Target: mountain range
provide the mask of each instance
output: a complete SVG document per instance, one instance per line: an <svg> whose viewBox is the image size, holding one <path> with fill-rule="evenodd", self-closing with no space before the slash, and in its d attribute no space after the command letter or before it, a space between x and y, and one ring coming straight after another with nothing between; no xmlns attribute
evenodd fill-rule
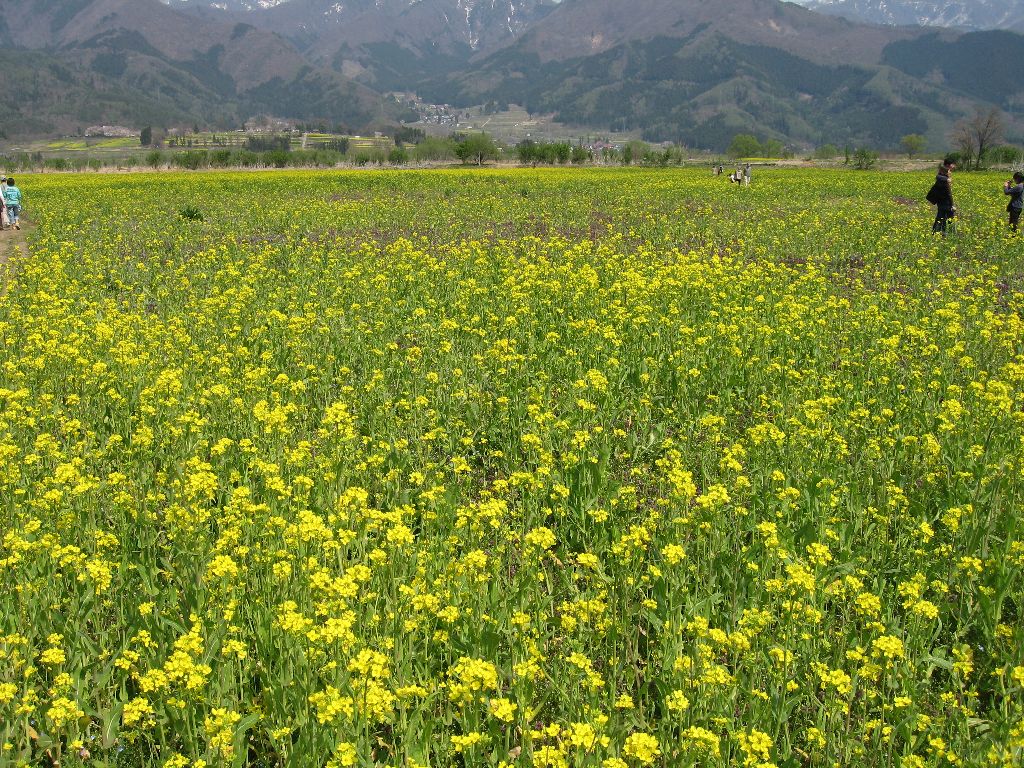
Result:
<svg viewBox="0 0 1024 768"><path fill-rule="evenodd" d="M0 5L0 66L6 86L0 90L0 130L9 135L56 132L95 122L166 125L194 123L227 127L256 112L286 113L351 126L364 126L377 121L394 121L404 115L377 92L337 72L312 64L283 36L228 18L199 20L154 0L4 0Z"/></svg>
<svg viewBox="0 0 1024 768"><path fill-rule="evenodd" d="M205 19L232 18L286 36L309 61L347 75L383 91L411 91L424 78L465 68L475 54L496 50L514 40L558 6L556 0L342 0L212 0L163 0L172 6ZM239 10L253 5L251 10Z"/></svg>
<svg viewBox="0 0 1024 768"><path fill-rule="evenodd" d="M996 29L1024 31L1024 0L793 0L808 8L845 17L849 19L874 23L896 25L913 25L970 29Z"/></svg>
<svg viewBox="0 0 1024 768"><path fill-rule="evenodd" d="M641 131L647 139L669 139L700 147L723 149L735 133L744 132L808 146L830 142L895 147L907 133L926 133L933 147L945 146L952 123L982 104L1007 111L1010 139L1024 135L1024 87L1012 66L992 67L993 50L1011 63L1024 54L1024 37L1007 31L957 32L916 27L897 27L858 23L774 0L645 0L564 0L540 22L497 51L476 53L468 70L442 75L420 86L436 100L457 104L516 103L571 124Z"/></svg>
<svg viewBox="0 0 1024 768"><path fill-rule="evenodd" d="M969 32L853 21L841 16L876 8L890 14L875 21L906 22L895 10L918 9L916 18L962 24L1012 26L1021 0L1001 0L1002 16L983 15L996 1L804 0L804 4L828 5L826 14L777 0L406 0L4 0L0 5L0 66L18 87L0 90L1 130L9 135L65 131L82 124L107 123L233 127L255 111L365 131L410 117L386 91L414 91L428 101L458 106L520 104L570 125L594 130L637 130L646 138L720 150L737 131L807 146L828 142L892 147L907 133L927 133L933 145L944 143L952 122L981 106L1005 110L1011 139L1024 136L1024 89L1011 66L992 66L993 50L1012 63L1024 55L1024 37L1005 30Z"/></svg>
<svg viewBox="0 0 1024 768"><path fill-rule="evenodd" d="M1024 31L1024 0L792 0L805 7L857 21L893 25L913 25L956 28L969 30L1004 29ZM310 9L317 13L316 5L302 0L161 0L170 5L191 10L205 8L234 13L258 12L286 5L293 8L305 4L303 15L308 15ZM339 21L352 13L352 4L333 1L318 12ZM465 0L473 15L482 16L479 10L487 4ZM423 0L399 0L398 4L391 2L391 8L415 5ZM505 6L515 3L501 3Z"/></svg>

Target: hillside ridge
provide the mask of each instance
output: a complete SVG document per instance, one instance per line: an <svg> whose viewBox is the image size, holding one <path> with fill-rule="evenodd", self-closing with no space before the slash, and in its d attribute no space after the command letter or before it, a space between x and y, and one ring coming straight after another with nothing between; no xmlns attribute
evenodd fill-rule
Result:
<svg viewBox="0 0 1024 768"><path fill-rule="evenodd" d="M286 0L235 0L216 9L204 0L7 0L0 8L0 42L32 51L34 97L16 102L0 94L0 106L9 108L7 133L67 130L72 125L122 121L132 125L191 122L217 128L234 127L256 111L365 131L405 117L388 92L414 92L429 102L456 106L519 104L581 129L636 132L650 140L670 140L713 149L724 147L734 133L745 132L802 146L831 142L894 148L906 133L925 133L934 145L943 144L954 122L980 108L998 107L1006 113L1009 139L1024 136L1024 91L1010 70L990 67L992 49L1014 62L1024 55L1024 36L1008 32L971 32L861 23L778 0L561 0Z"/></svg>

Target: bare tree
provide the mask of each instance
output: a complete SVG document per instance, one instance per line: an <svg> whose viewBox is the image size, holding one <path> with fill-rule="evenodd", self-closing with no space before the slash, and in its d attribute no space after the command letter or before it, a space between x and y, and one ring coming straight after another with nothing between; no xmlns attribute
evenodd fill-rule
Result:
<svg viewBox="0 0 1024 768"><path fill-rule="evenodd" d="M979 109L970 124L975 134L978 150L976 166L980 167L988 152L1003 140L1004 124L1001 112L998 108L993 107L985 113Z"/></svg>
<svg viewBox="0 0 1024 768"><path fill-rule="evenodd" d="M960 151L966 167L973 157L976 169L980 169L987 153L997 145L1003 138L1004 125L1002 114L998 108L993 107L987 110L978 108L973 117L958 122L954 128L952 139Z"/></svg>
<svg viewBox="0 0 1024 768"><path fill-rule="evenodd" d="M952 141L958 152L960 162L966 171L970 169L971 163L976 154L977 148L975 138L966 121L961 121L954 126L953 132L951 137Z"/></svg>

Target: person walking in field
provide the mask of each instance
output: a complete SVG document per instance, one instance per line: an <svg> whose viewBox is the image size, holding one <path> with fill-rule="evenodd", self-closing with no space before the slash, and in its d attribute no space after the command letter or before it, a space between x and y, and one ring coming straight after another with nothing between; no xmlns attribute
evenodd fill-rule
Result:
<svg viewBox="0 0 1024 768"><path fill-rule="evenodd" d="M3 197L9 220L14 229L20 230L20 216L22 205L22 194L19 188L17 187L13 178L8 178L6 187L3 190Z"/></svg>
<svg viewBox="0 0 1024 768"><path fill-rule="evenodd" d="M941 234L944 238L947 232L948 222L956 216L956 211L952 193L952 182L951 175L956 163L951 159L947 158L940 165L935 182L926 197L929 202L937 206L936 216L931 232Z"/></svg>
<svg viewBox="0 0 1024 768"><path fill-rule="evenodd" d="M744 180L744 185L749 187L751 182L751 163L746 163L743 170Z"/></svg>
<svg viewBox="0 0 1024 768"><path fill-rule="evenodd" d="M7 178L5 174L0 177L0 229L4 229L9 228L10 224L6 207L4 200L3 193L7 185Z"/></svg>
<svg viewBox="0 0 1024 768"><path fill-rule="evenodd" d="M1009 226L1012 232L1017 232L1022 210L1024 207L1024 173L1018 172L1013 174L1012 182L1008 181L1004 183L1004 194L1010 196L1010 200L1007 206L1007 210L1009 214Z"/></svg>

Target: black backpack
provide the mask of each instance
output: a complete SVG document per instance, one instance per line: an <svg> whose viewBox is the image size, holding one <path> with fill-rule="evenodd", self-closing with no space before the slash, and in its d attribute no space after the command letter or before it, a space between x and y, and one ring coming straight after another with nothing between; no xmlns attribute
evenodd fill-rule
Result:
<svg viewBox="0 0 1024 768"><path fill-rule="evenodd" d="M943 190L940 189L938 180L936 181L926 195L926 199L930 204L937 205L944 197Z"/></svg>

